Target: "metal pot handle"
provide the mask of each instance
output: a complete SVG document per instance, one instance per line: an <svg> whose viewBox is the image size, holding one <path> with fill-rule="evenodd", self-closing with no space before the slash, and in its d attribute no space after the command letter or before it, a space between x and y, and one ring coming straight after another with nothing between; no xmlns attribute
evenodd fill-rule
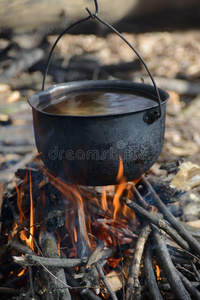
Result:
<svg viewBox="0 0 200 300"><path fill-rule="evenodd" d="M101 19L98 15L98 5L97 0L94 0L95 8L95 12L93 15L90 10L86 7L86 9L89 14L89 16L78 21L74 23L65 29L58 37L54 43L49 54L44 74L43 73L42 91L44 90L45 84L46 75L47 75L53 52L58 42L64 34L77 25L82 23L90 19L95 19L109 28L119 36L135 53L145 68L151 80L156 92L157 96L159 110L157 112L157 110L152 113L148 112L145 116L144 121L147 123L152 123L162 116L162 111L161 100L160 95L158 89L152 74L151 73L144 60L140 55L136 49L127 41L123 35L118 32L115 28L105 21Z"/></svg>

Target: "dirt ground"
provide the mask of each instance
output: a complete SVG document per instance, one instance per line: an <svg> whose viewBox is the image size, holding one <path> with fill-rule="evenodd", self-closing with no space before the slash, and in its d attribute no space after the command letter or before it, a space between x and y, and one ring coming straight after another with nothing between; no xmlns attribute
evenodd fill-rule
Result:
<svg viewBox="0 0 200 300"><path fill-rule="evenodd" d="M167 110L165 140L162 152L152 171L158 176L163 172L159 170L161 164L175 161L180 158L200 165L200 84L200 59L199 55L200 49L200 30L172 32L158 32L142 34L123 33L125 37L138 51L144 59L155 78L158 86L170 92L170 99L167 104ZM6 182L11 179L16 169L29 162L37 152L35 148L32 122L31 109L27 101L30 95L40 90L42 85L42 78L48 54L56 36L49 36L41 43L30 46L29 39L22 35L13 40L0 39L0 58L1 62L0 85L0 111L1 115L0 140L0 181ZM138 61L134 52L112 32L105 37L98 37L94 35L67 35L61 39L55 51L46 81L45 89L56 83L69 81L91 79L123 79L150 83L145 70Z"/></svg>

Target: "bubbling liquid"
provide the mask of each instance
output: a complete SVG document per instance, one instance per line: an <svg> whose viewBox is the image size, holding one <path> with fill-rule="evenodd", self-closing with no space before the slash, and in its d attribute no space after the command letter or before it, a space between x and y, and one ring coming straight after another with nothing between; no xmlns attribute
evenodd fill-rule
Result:
<svg viewBox="0 0 200 300"><path fill-rule="evenodd" d="M118 91L120 92L107 91L101 92L103 91L94 90L96 91L85 91L80 93L76 92L70 93L65 97L56 102L45 107L42 111L52 114L61 115L84 116L108 115L113 114L120 114L140 111L157 106L157 102L151 98L140 94Z"/></svg>

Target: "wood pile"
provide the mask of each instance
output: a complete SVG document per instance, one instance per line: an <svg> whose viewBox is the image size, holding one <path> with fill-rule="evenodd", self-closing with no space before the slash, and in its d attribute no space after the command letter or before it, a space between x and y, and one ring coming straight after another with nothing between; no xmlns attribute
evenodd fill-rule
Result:
<svg viewBox="0 0 200 300"><path fill-rule="evenodd" d="M156 193L154 189L159 189L159 193L168 203L171 196L179 191L172 190L168 184L160 181L159 184L152 181L153 187L145 176L137 183L127 183L124 192L119 195L119 205L117 218L113 220L112 213L113 206L120 185L107 192L107 205L102 200L102 194L107 190L96 190L86 187L76 187L63 182L55 178L44 169L40 169L35 163L27 169L19 169L16 173L15 187L4 194L1 210L0 279L0 291L3 299L21 299L25 294L27 299L83 299L88 298L92 300L109 299L164 299L196 299L200 299L200 245L197 239L174 216ZM75 205L70 198L77 203L81 194L84 216L80 205ZM121 213L126 210L128 219ZM87 232L90 222L91 233ZM92 249L88 248L88 244L92 244ZM3 187L1 185L1 200ZM77 219L74 223L74 215ZM75 240L71 240L74 234Z"/></svg>

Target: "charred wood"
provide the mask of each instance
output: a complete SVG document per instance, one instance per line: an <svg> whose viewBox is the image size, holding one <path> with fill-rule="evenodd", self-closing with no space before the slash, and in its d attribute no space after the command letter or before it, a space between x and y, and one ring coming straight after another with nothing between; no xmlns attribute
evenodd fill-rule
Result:
<svg viewBox="0 0 200 300"><path fill-rule="evenodd" d="M99 240L97 242L97 246L93 251L89 257L87 264L85 267L86 270L89 270L90 266L94 264L96 261L97 256L98 256L103 249L104 247L104 242Z"/></svg>
<svg viewBox="0 0 200 300"><path fill-rule="evenodd" d="M12 238L14 239L10 239L8 243L10 249L12 249L16 250L19 254L24 254L22 255L29 254L33 255L35 254L33 250L32 250L27 246L20 243L17 239L18 238Z"/></svg>
<svg viewBox="0 0 200 300"><path fill-rule="evenodd" d="M99 263L96 263L96 267L98 272L100 276L100 278L103 282L112 300L116 300L118 299L116 295L111 288L102 269Z"/></svg>
<svg viewBox="0 0 200 300"><path fill-rule="evenodd" d="M184 286L179 276L175 267L172 262L171 258L166 245L164 241L163 237L159 232L159 231L155 225L152 225L153 231L153 236L154 246L157 256L159 260L159 263L163 270L172 290L172 292L178 300L191 300L191 299Z"/></svg>
<svg viewBox="0 0 200 300"><path fill-rule="evenodd" d="M178 221L171 213L166 207L159 197L158 196L150 184L145 178L143 175L141 182L144 186L148 187L151 191L155 201L158 208L166 219L176 230L182 238L186 241L193 251L199 255L200 255L200 245L197 241Z"/></svg>
<svg viewBox="0 0 200 300"><path fill-rule="evenodd" d="M145 278L147 282L148 290L153 300L163 300L163 298L160 292L159 287L156 280L154 271L153 266L153 256L151 248L151 247L147 242L146 248L144 254L144 260L145 274Z"/></svg>
<svg viewBox="0 0 200 300"><path fill-rule="evenodd" d="M3 297L3 295L16 296L20 295L20 290L6 287L0 287L0 293Z"/></svg>
<svg viewBox="0 0 200 300"><path fill-rule="evenodd" d="M192 297L193 295L193 298L198 300L199 298L200 300L200 293L192 284L182 273L177 270L178 274L180 278L183 283L183 284L187 290L191 295Z"/></svg>
<svg viewBox="0 0 200 300"><path fill-rule="evenodd" d="M66 279L68 283L71 287L75 287L74 288L80 296L83 296L90 300L101 300L101 298L93 293L93 291L89 289L85 286L81 286L80 282L77 280L73 278L67 273L65 273L66 277Z"/></svg>
<svg viewBox="0 0 200 300"><path fill-rule="evenodd" d="M188 250L186 251L191 251L191 249L189 246L179 234L165 222L165 220L157 218L157 217L151 214L133 201L129 200L131 199L123 198L123 200L127 206L134 210L137 213L141 216L148 219L151 223L155 225L159 228L163 230L177 242L177 244L181 246L182 248Z"/></svg>

